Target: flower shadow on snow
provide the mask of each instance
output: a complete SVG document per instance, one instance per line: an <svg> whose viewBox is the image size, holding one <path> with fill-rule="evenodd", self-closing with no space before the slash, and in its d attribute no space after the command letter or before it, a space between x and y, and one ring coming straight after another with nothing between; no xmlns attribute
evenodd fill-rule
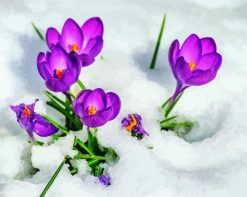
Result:
<svg viewBox="0 0 247 197"><path fill-rule="evenodd" d="M135 50L135 53L133 54L133 58L138 67L146 76L149 80L153 81L167 89L172 95L172 93L176 85L176 81L173 76L172 72L169 65L168 58L168 48L160 48L159 51L156 61L155 69L151 70L149 67L151 63L156 43L150 40L147 46L149 46L147 50L143 51L142 49Z"/></svg>

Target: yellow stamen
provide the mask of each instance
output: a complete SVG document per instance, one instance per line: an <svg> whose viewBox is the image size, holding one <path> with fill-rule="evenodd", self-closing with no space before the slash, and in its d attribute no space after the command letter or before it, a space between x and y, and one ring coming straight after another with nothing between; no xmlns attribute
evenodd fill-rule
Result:
<svg viewBox="0 0 247 197"><path fill-rule="evenodd" d="M90 106L88 110L88 115L91 116L95 114L96 114L97 110L96 107L92 106Z"/></svg>
<svg viewBox="0 0 247 197"><path fill-rule="evenodd" d="M190 70L192 71L196 68L196 64L194 62L190 62L189 65Z"/></svg>
<svg viewBox="0 0 247 197"><path fill-rule="evenodd" d="M28 107L25 106L24 110L23 111L25 117L28 118L30 117L31 113Z"/></svg>
<svg viewBox="0 0 247 197"><path fill-rule="evenodd" d="M127 131L130 132L131 132L133 127L137 125L137 121L135 117L133 116L135 115L131 115L132 120L131 120L129 125L127 126L126 127Z"/></svg>
<svg viewBox="0 0 247 197"><path fill-rule="evenodd" d="M77 52L79 49L78 45L76 44L72 44L71 47L71 51Z"/></svg>
<svg viewBox="0 0 247 197"><path fill-rule="evenodd" d="M56 74L59 80L60 79L61 79L63 75L63 70L62 69L58 69L56 70Z"/></svg>

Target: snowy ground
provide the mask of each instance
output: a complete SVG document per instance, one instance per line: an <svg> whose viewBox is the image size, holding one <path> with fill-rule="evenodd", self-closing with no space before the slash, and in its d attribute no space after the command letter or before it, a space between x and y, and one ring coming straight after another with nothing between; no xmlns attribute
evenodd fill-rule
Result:
<svg viewBox="0 0 247 197"><path fill-rule="evenodd" d="M100 16L104 22L105 27L103 55L104 59L99 59L91 66L82 70L81 79L88 88L101 87L108 91L118 92L122 101L122 109L118 118L100 129L99 138L102 144L113 147L121 158L119 162L108 170L112 180L112 186L107 188L96 183L94 178L82 172L87 170L83 164L81 174L72 177L65 167L46 196L55 197L86 196L109 196L186 197L228 197L233 196L244 197L247 193L246 185L247 175L247 105L246 101L247 79L246 57L247 53L247 4L245 0L211 0L205 1L193 0L181 1L175 0L143 1L139 0L117 1L60 1L0 0L0 63L1 67L0 78L1 85L0 102L0 197L28 196L38 196L62 159L61 147L69 146L71 135L65 141L46 148L29 147L26 134L15 121L14 114L7 108L10 103L31 102L36 98L44 99L43 92L45 86L36 69L36 57L39 51L45 49L45 45L41 42L31 27L30 22L34 22L43 30L50 26L61 28L66 18L71 17L80 23L93 16ZM167 52L170 43L177 38L182 42L190 33L196 33L200 36L213 36L218 44L218 50L223 56L223 64L215 81L205 86L188 89L174 111L200 122L187 137L188 143L170 133L161 133L157 121L160 117L158 109L164 100L173 93L175 82L167 62ZM142 141L135 140L120 128L120 121L128 113L140 113L144 119L143 123L150 136ZM167 22L156 69L151 72L148 68L164 12L167 14ZM31 166L41 169L33 177L29 175ZM46 112L43 102L39 101L37 111ZM151 145L155 148L150 150L145 147ZM53 112L47 111L52 116Z"/></svg>

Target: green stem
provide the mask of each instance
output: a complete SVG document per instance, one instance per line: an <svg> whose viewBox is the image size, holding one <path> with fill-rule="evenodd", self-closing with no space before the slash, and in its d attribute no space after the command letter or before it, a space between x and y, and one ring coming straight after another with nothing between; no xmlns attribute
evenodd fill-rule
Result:
<svg viewBox="0 0 247 197"><path fill-rule="evenodd" d="M78 78L77 83L80 87L82 90L86 90L86 88L84 84L80 81L80 78L79 80Z"/></svg>
<svg viewBox="0 0 247 197"><path fill-rule="evenodd" d="M91 156L95 156L95 155L92 150L87 147L84 143L77 139L75 139L75 143L74 146L78 145L79 146L88 152Z"/></svg>
<svg viewBox="0 0 247 197"><path fill-rule="evenodd" d="M54 181L57 177L63 167L65 163L66 159L65 158L59 166L55 173L53 175L48 183L42 192L40 196L40 197L44 197L46 193L49 189L53 183Z"/></svg>
<svg viewBox="0 0 247 197"><path fill-rule="evenodd" d="M65 135L69 134L69 131L66 131L68 130L56 122L46 115L44 114L41 115L49 122L59 129L65 134L67 134Z"/></svg>
<svg viewBox="0 0 247 197"><path fill-rule="evenodd" d="M66 103L59 98L48 91L45 91L44 93L48 98L52 100L52 99L58 102L64 106L66 106Z"/></svg>
<svg viewBox="0 0 247 197"><path fill-rule="evenodd" d="M74 100L76 98L72 93L71 91L67 91L67 92Z"/></svg>
<svg viewBox="0 0 247 197"><path fill-rule="evenodd" d="M151 64L150 65L150 69L154 69L155 67L157 57L161 41L163 33L164 27L165 27L166 15L164 15L162 22L162 23L159 34L158 39L156 43L156 47L154 53Z"/></svg>
<svg viewBox="0 0 247 197"><path fill-rule="evenodd" d="M89 155L82 154L84 155L81 154L79 155L77 155L73 158L76 159L94 159L103 160L107 160L106 157L100 156L95 156L97 155L93 156Z"/></svg>

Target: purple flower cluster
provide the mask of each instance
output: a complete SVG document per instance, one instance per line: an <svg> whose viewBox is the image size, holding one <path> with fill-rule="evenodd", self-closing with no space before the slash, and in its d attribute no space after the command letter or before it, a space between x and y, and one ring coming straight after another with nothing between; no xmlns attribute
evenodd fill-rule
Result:
<svg viewBox="0 0 247 197"><path fill-rule="evenodd" d="M34 139L33 134L34 133L42 137L50 136L58 131L58 129L51 124L46 121L42 116L34 112L35 104L38 100L35 100L35 102L31 104L27 105L23 103L13 106L12 104L10 107L16 114L17 120L21 127L25 129L32 140Z"/></svg>
<svg viewBox="0 0 247 197"><path fill-rule="evenodd" d="M46 40L48 47L51 50L45 53L41 52L38 56L37 61L38 70L41 76L45 81L47 88L55 92L65 92L69 90L72 84L73 84L77 81L81 71L81 67L87 66L93 63L96 57L100 52L103 46L103 24L100 18L95 17L87 20L81 27L72 19L67 19L63 26L61 34L54 28L48 28L46 35Z"/></svg>
<svg viewBox="0 0 247 197"><path fill-rule="evenodd" d="M143 137L143 135L149 135L148 132L146 132L142 126L142 117L140 115L136 114L129 114L127 117L123 118L122 123L122 127L126 129L127 131L132 133L134 136L138 136Z"/></svg>

